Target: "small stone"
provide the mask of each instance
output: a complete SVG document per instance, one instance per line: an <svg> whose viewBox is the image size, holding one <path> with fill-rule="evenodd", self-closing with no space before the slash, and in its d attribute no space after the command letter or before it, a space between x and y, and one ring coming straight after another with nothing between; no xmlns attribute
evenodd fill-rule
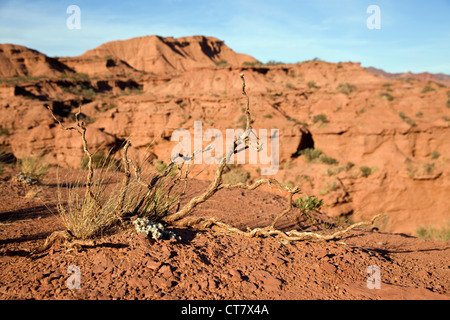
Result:
<svg viewBox="0 0 450 320"><path fill-rule="evenodd" d="M162 275L166 278L173 278L173 274L169 265L164 265L159 269L158 273Z"/></svg>
<svg viewBox="0 0 450 320"><path fill-rule="evenodd" d="M204 290L208 288L209 286L208 280L206 279L202 280L199 283L200 286L202 290Z"/></svg>
<svg viewBox="0 0 450 320"><path fill-rule="evenodd" d="M128 281L128 285L131 287L137 288L141 289L145 287L148 287L149 283L148 280L145 279L138 276L134 276Z"/></svg>
<svg viewBox="0 0 450 320"><path fill-rule="evenodd" d="M273 257L269 260L269 264L270 263L277 266L280 265L282 265L286 263L287 262L279 257L275 256Z"/></svg>
<svg viewBox="0 0 450 320"><path fill-rule="evenodd" d="M323 262L321 266L321 268L327 272L331 273L335 273L337 269L335 266L328 262Z"/></svg>
<svg viewBox="0 0 450 320"><path fill-rule="evenodd" d="M229 272L231 276L231 280L237 282L242 280L242 278L240 272L234 269L229 269Z"/></svg>
<svg viewBox="0 0 450 320"><path fill-rule="evenodd" d="M106 267L101 264L97 264L92 270L93 273L103 273L106 269Z"/></svg>
<svg viewBox="0 0 450 320"><path fill-rule="evenodd" d="M326 257L327 253L328 254L327 250L325 250L321 251L317 256L317 259L320 259Z"/></svg>
<svg viewBox="0 0 450 320"><path fill-rule="evenodd" d="M146 265L146 267L152 270L156 270L161 266L161 262L154 260L149 260Z"/></svg>
<svg viewBox="0 0 450 320"><path fill-rule="evenodd" d="M162 289L166 289L172 287L174 284L174 282L160 277L154 277L156 278L152 279L152 283L158 287L158 288Z"/></svg>

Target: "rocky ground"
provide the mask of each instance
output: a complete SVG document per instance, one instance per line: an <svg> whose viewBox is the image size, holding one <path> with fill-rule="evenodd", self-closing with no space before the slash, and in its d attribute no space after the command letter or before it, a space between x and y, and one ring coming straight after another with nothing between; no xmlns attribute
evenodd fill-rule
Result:
<svg viewBox="0 0 450 320"><path fill-rule="evenodd" d="M10 255L0 256L0 299L162 299L249 300L344 299L450 299L450 246L448 241L435 241L419 239L408 235L379 232L370 228L358 228L336 240L324 242L303 241L289 242L266 238L251 238L192 229L172 229L182 240L154 240L137 233L131 223L126 223L118 229L98 239L93 243L78 250L68 250L62 245L55 244L50 250L32 258ZM0 250L10 252L31 249L43 243L46 237L54 231L64 229L56 212L57 177L53 170L39 186L31 187L21 185L5 177L0 183L2 202L0 213ZM261 226L274 217L285 204L281 196L262 191L224 190L215 195L210 201L197 209L194 214L215 217L241 228ZM380 267L380 289L367 287L370 266ZM280 222L280 228L287 230L299 227L290 215ZM68 270L73 264L79 268L80 289L74 288L74 269ZM192 185L190 197L207 185L199 180ZM329 221L327 217L318 215L317 221ZM328 233L333 231L319 227L318 232ZM30 197L30 187L34 191Z"/></svg>

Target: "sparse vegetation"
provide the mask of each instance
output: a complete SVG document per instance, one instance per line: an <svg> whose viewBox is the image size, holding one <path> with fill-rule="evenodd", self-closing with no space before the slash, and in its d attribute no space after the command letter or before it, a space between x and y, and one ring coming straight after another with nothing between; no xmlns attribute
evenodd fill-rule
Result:
<svg viewBox="0 0 450 320"><path fill-rule="evenodd" d="M386 92L381 92L380 95L382 99L389 101L393 101L394 99L394 98L390 93Z"/></svg>
<svg viewBox="0 0 450 320"><path fill-rule="evenodd" d="M375 167L361 166L360 169L362 178L363 177L367 177L369 176L377 170L377 168Z"/></svg>
<svg viewBox="0 0 450 320"><path fill-rule="evenodd" d="M237 130L238 129L245 129L247 119L245 115L240 116L238 119L235 120Z"/></svg>
<svg viewBox="0 0 450 320"><path fill-rule="evenodd" d="M64 73L57 78L60 80L65 80L67 79L72 80L78 82L82 82L89 81L89 75L84 73Z"/></svg>
<svg viewBox="0 0 450 320"><path fill-rule="evenodd" d="M43 162L41 158L35 157L27 157L25 158L19 159L17 164L19 169L25 176L37 181L41 180L48 172L49 168L49 166Z"/></svg>
<svg viewBox="0 0 450 320"><path fill-rule="evenodd" d="M318 161L318 162L331 165L338 164L337 160L333 158L329 157L324 154L322 150L319 149L307 148L301 151L300 150L300 154L305 156L306 161L309 162Z"/></svg>
<svg viewBox="0 0 450 320"><path fill-rule="evenodd" d="M341 165L341 166L330 168L325 169L323 173L326 176L331 176L339 174L339 173L347 170L347 168L346 167Z"/></svg>
<svg viewBox="0 0 450 320"><path fill-rule="evenodd" d="M334 165L338 164L338 161L335 159L331 157L327 156L323 154L319 157L319 161L322 163L330 165Z"/></svg>
<svg viewBox="0 0 450 320"><path fill-rule="evenodd" d="M402 120L408 124L413 127L418 125L409 117L402 111L401 111L399 112L398 113L398 114Z"/></svg>
<svg viewBox="0 0 450 320"><path fill-rule="evenodd" d="M323 123L327 123L329 122L325 114L318 114L314 116L312 120L314 124L319 122Z"/></svg>
<svg viewBox="0 0 450 320"><path fill-rule="evenodd" d="M221 67L229 66L229 63L225 60L221 60L217 62L216 61L216 66Z"/></svg>
<svg viewBox="0 0 450 320"><path fill-rule="evenodd" d="M319 200L316 196L307 196L299 198L295 201L295 206L298 208L302 215L303 214L309 214L309 213L314 211L318 211L322 208L324 204L323 200Z"/></svg>
<svg viewBox="0 0 450 320"><path fill-rule="evenodd" d="M89 82L79 82L75 85L73 85L66 87L63 88L63 91L69 93L91 100L95 98L97 94L97 93L94 88L93 88Z"/></svg>
<svg viewBox="0 0 450 320"><path fill-rule="evenodd" d="M416 233L420 238L428 240L449 241L450 239L450 224L447 224L447 226L442 226L441 228L437 228L432 226L423 227L419 227L416 232Z"/></svg>
<svg viewBox="0 0 450 320"><path fill-rule="evenodd" d="M13 85L16 85L21 83L32 82L38 81L42 79L46 79L49 77L47 76L44 75L40 76L19 76L15 77L5 78L0 79L0 83L5 83Z"/></svg>
<svg viewBox="0 0 450 320"><path fill-rule="evenodd" d="M435 164L433 163L425 163L423 166L425 173L429 175L433 173L435 166Z"/></svg>
<svg viewBox="0 0 450 320"><path fill-rule="evenodd" d="M285 86L286 89L291 89L295 90L297 88L291 83L286 83Z"/></svg>
<svg viewBox="0 0 450 320"><path fill-rule="evenodd" d="M431 159L437 159L441 156L440 155L439 151L435 150L431 152Z"/></svg>
<svg viewBox="0 0 450 320"><path fill-rule="evenodd" d="M317 86L315 82L316 81L308 81L307 84L308 89L320 89L320 86Z"/></svg>
<svg viewBox="0 0 450 320"><path fill-rule="evenodd" d="M264 64L267 66L272 66L282 65L286 64L283 62L273 60L270 60L266 63Z"/></svg>
<svg viewBox="0 0 450 320"><path fill-rule="evenodd" d="M8 129L1 126L0 127L0 136L4 135L7 136L11 133L10 132Z"/></svg>
<svg viewBox="0 0 450 320"><path fill-rule="evenodd" d="M242 66L258 67L265 65L262 62L258 61L251 62L247 61L245 62L243 62Z"/></svg>
<svg viewBox="0 0 450 320"><path fill-rule="evenodd" d="M337 90L341 93L348 95L357 89L356 86L352 85L348 83L339 83Z"/></svg>
<svg viewBox="0 0 450 320"><path fill-rule="evenodd" d="M338 185L337 185L336 181L331 181L333 182L329 183L328 182L324 184L324 188L323 188L319 190L319 194L324 196L328 194L330 192L336 191L338 189Z"/></svg>
<svg viewBox="0 0 450 320"><path fill-rule="evenodd" d="M422 94L434 91L436 91L435 89L430 86L425 86L421 91Z"/></svg>

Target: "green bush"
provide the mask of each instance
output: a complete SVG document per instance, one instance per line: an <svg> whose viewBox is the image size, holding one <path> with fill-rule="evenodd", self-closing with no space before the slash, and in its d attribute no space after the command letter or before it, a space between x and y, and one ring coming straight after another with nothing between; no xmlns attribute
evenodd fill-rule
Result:
<svg viewBox="0 0 450 320"><path fill-rule="evenodd" d="M321 122L323 123L327 123L329 122L326 116L327 115L322 114L318 114L313 117L313 123Z"/></svg>
<svg viewBox="0 0 450 320"><path fill-rule="evenodd" d="M319 162L330 165L334 165L338 164L338 161L335 159L331 157L324 155L326 154L321 154L323 155L319 156Z"/></svg>
<svg viewBox="0 0 450 320"><path fill-rule="evenodd" d="M436 159L439 158L440 154L439 152L435 150L436 151L432 151L431 153L431 157L432 159Z"/></svg>
<svg viewBox="0 0 450 320"><path fill-rule="evenodd" d="M323 200L319 200L316 196L306 196L300 198L295 201L295 206L303 213L307 213L320 210L323 206L324 205Z"/></svg>
<svg viewBox="0 0 450 320"><path fill-rule="evenodd" d="M360 166L360 169L362 177L367 177L371 175L371 174L377 170L377 168L375 167L362 166L361 168Z"/></svg>
<svg viewBox="0 0 450 320"><path fill-rule="evenodd" d="M305 149L300 151L300 155L304 155L307 162L317 161L321 163L333 165L338 164L337 160L331 157L326 156L323 152L322 150L318 149L311 148L307 148Z"/></svg>
<svg viewBox="0 0 450 320"><path fill-rule="evenodd" d="M320 149L308 148L305 149L300 151L300 154L305 156L306 161L309 162L319 158L323 153Z"/></svg>
<svg viewBox="0 0 450 320"><path fill-rule="evenodd" d="M8 129L1 126L0 127L0 136L4 135L8 136L10 133Z"/></svg>

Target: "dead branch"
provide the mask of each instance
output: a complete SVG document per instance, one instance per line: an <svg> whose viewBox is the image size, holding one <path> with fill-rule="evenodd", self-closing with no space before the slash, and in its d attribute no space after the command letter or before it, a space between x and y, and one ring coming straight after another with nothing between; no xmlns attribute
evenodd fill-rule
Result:
<svg viewBox="0 0 450 320"><path fill-rule="evenodd" d="M84 152L88 158L88 171L86 183L86 195L90 197L94 202L98 210L101 210L102 206L98 200L94 195L91 189L92 185L92 181L94 173L93 164L93 154L89 151L87 142L86 137L86 128L84 122L79 120L79 116L81 113L81 104L79 107L79 111L75 115L77 127L66 127L57 119L49 105L46 105L55 121L57 121L64 130L75 130L81 135L83 147Z"/></svg>
<svg viewBox="0 0 450 320"><path fill-rule="evenodd" d="M249 133L252 132L251 128L252 122L249 103L249 98L245 89L246 87L244 75L241 73L242 85L242 93L246 98L246 106L245 110L246 120L246 126L244 134L235 138L233 145L229 152L224 154L216 170L215 175L213 180L204 193L191 199L182 209L171 215L164 217L163 220L167 223L179 226L191 227L197 225L202 228L209 229L230 234L238 234L250 237L275 237L290 241L303 240L330 240L338 237L357 227L373 223L379 216L374 217L371 221L354 224L345 229L329 235L323 235L312 232L300 232L296 230L285 232L274 228L279 219L291 211L293 202L293 196L301 191L299 185L292 188L283 185L275 179L271 178L259 180L250 185L241 183L237 184L226 184L222 183L222 179L223 171L231 156L235 153L239 152L238 146L243 143L248 147L249 139ZM288 204L286 209L276 216L271 225L263 228L256 228L252 230L243 231L237 228L219 221L214 218L208 219L201 217L186 217L195 207L211 198L218 191L224 189L235 189L254 190L265 184L277 186L279 190L286 191L289 195L287 200ZM198 150L193 153L190 159L193 159L199 152L200 154L211 147L209 144L204 150ZM257 147L259 150L259 141Z"/></svg>
<svg viewBox="0 0 450 320"><path fill-rule="evenodd" d="M116 213L119 218L122 216L123 206L125 201L127 190L130 180L131 175L130 172L130 162L128 159L127 152L128 154L128 149L131 145L131 141L127 140L123 149L123 154L122 161L124 169L124 177L120 198L117 206Z"/></svg>
<svg viewBox="0 0 450 320"><path fill-rule="evenodd" d="M231 235L235 234L252 238L253 237L262 237L264 238L271 237L282 240L291 241L302 241L306 240L325 241L333 240L342 236L357 227L372 225L376 220L382 216L381 214L375 216L369 221L364 221L350 225L350 226L343 230L338 231L331 234L325 235L313 232L300 232L296 230L293 230L285 232L278 230L271 226L260 228L249 229L244 231L213 218L193 217L188 217L180 221L175 223L175 225L185 227L192 227L197 226L203 229L209 229L221 233Z"/></svg>

